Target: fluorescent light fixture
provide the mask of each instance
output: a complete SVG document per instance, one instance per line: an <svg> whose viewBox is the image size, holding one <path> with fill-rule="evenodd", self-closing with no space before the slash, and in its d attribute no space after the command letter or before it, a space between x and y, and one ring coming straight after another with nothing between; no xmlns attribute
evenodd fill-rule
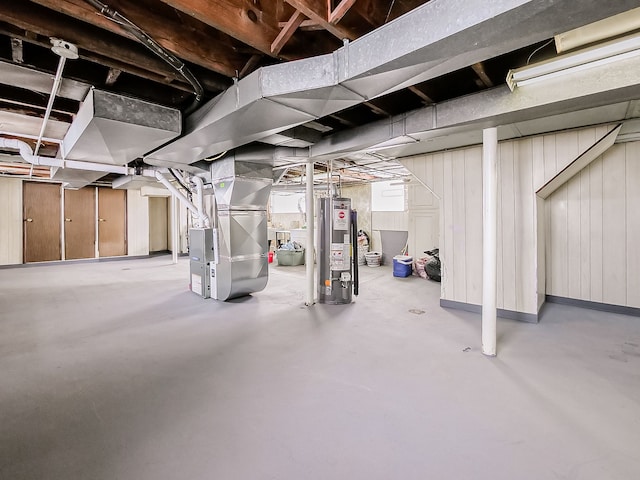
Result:
<svg viewBox="0 0 640 480"><path fill-rule="evenodd" d="M640 56L640 35L633 35L585 49L569 54L564 55L548 61L508 71L506 82L512 91L517 87L521 87L542 81L550 80L557 77L608 64L629 58Z"/></svg>
<svg viewBox="0 0 640 480"><path fill-rule="evenodd" d="M556 46L557 53L565 52L586 45L631 32L640 29L640 8L636 8L575 29L570 31L559 34L554 37Z"/></svg>

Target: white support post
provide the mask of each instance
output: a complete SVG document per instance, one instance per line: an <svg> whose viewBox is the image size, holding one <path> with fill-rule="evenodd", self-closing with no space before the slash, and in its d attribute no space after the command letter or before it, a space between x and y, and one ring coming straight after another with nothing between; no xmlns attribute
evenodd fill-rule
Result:
<svg viewBox="0 0 640 480"><path fill-rule="evenodd" d="M482 353L491 357L496 355L497 331L496 325L497 309L496 304L497 290L497 163L497 127L483 129L483 289L482 312Z"/></svg>
<svg viewBox="0 0 640 480"><path fill-rule="evenodd" d="M178 197L172 194L171 198L172 202L172 260L174 264L178 263L179 246L180 240L179 230L180 226L179 215L179 207L180 203Z"/></svg>
<svg viewBox="0 0 640 480"><path fill-rule="evenodd" d="M306 255L305 259L307 287L305 305L310 306L314 304L315 289L314 278L314 189L314 162L311 158L306 165L306 196L305 200L306 212Z"/></svg>

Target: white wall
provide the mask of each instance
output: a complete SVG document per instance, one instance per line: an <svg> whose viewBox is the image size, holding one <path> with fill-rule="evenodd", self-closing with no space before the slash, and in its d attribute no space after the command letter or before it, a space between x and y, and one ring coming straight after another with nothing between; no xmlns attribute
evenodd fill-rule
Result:
<svg viewBox="0 0 640 480"><path fill-rule="evenodd" d="M372 230L371 197L371 184L360 184L362 185L347 186L342 188L342 196L352 200L352 208L358 211L358 229L366 232L371 238Z"/></svg>
<svg viewBox="0 0 640 480"><path fill-rule="evenodd" d="M149 255L149 197L142 196L140 190L127 190L127 234L128 256L143 255Z"/></svg>
<svg viewBox="0 0 640 480"><path fill-rule="evenodd" d="M579 231L584 217L570 216L562 222L557 213L562 207L563 191L566 203L568 189L576 190L576 184L571 182L563 187L546 202L544 215L550 220L540 223L541 228L548 224L547 234L546 265L538 266L538 257L544 254L539 236L538 208L535 192L613 127L608 125L583 129L567 131L500 143L498 167L499 184L498 201L498 308L527 313L537 313L545 292L538 292L539 284L543 289L546 280L548 293L566 296L552 285L568 285L569 279L562 271L540 276L545 267L548 272L561 259L567 261L569 250L566 240L562 248L563 231ZM440 243L443 266L442 299L481 305L482 235L482 148L478 146L457 150L402 159L401 162L440 197ZM627 244L637 238L638 217L630 217L627 210L626 217ZM624 211L619 200L611 204L609 215L611 219L622 218L622 214L614 215L613 211ZM625 292L638 283L634 274L627 275ZM627 255L626 273L638 259ZM574 271L577 260L573 259L567 266L567 272ZM625 176L611 181L624 184ZM622 296L618 295L614 303L621 304ZM612 231L620 232L622 228L619 224ZM552 248L550 230L554 231ZM622 264L622 258L616 258L617 264Z"/></svg>
<svg viewBox="0 0 640 480"><path fill-rule="evenodd" d="M400 160L419 180L423 182L440 197L439 231L440 235L439 245L443 268L441 298L459 302L477 304L481 304L482 228L482 175L481 171L482 151L479 146L463 149L407 158Z"/></svg>
<svg viewBox="0 0 640 480"><path fill-rule="evenodd" d="M408 254L416 258L424 256L424 251L430 250L439 246L440 205L438 200L428 189L421 185L409 185L408 190Z"/></svg>
<svg viewBox="0 0 640 480"><path fill-rule="evenodd" d="M168 223L168 203L171 197L148 197L149 217L149 252L156 252L168 250L168 238L169 234Z"/></svg>
<svg viewBox="0 0 640 480"><path fill-rule="evenodd" d="M188 252L188 224L189 212L186 206L183 205L177 200L178 206L179 224L179 239L178 252L179 254ZM173 251L173 216L174 201L173 197L169 197L169 207L167 212L168 232L168 250ZM208 206L207 205L207 196L205 196L205 210L207 211ZM212 215L211 217L212 221L214 218Z"/></svg>
<svg viewBox="0 0 640 480"><path fill-rule="evenodd" d="M17 179L5 178L0 178L0 265L15 264L20 264L23 260L22 217L22 181Z"/></svg>
<svg viewBox="0 0 640 480"><path fill-rule="evenodd" d="M640 141L615 145L554 193L547 200L546 224L547 230L547 294L596 302L635 307L640 306Z"/></svg>

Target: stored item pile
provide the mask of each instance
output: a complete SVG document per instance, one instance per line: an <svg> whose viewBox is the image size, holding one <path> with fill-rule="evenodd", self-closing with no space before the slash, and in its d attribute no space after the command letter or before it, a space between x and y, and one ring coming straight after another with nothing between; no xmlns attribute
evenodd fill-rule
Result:
<svg viewBox="0 0 640 480"><path fill-rule="evenodd" d="M304 265L304 249L298 242L290 241L289 242L282 244L276 252L277 263L281 266L289 266Z"/></svg>

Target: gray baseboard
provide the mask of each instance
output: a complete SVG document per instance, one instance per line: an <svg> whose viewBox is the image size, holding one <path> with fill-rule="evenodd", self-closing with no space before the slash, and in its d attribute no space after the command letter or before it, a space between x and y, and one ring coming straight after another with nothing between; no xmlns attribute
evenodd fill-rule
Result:
<svg viewBox="0 0 640 480"><path fill-rule="evenodd" d="M553 303L575 306L583 308L607 312L640 317L640 308L631 307L597 302L569 298L550 295L546 295L546 302Z"/></svg>
<svg viewBox="0 0 640 480"><path fill-rule="evenodd" d="M160 252L153 252L148 255L125 256L109 257L93 258L83 259L63 260L17 264L0 265L0 270L4 269L21 268L28 268L58 265L76 264L95 263L109 262L130 260L143 259L160 256L171 255L170 251L162 251ZM180 254L179 257L183 257L188 256L188 253Z"/></svg>
<svg viewBox="0 0 640 480"><path fill-rule="evenodd" d="M497 309L497 316L503 318L526 322L529 323L539 323L539 314L534 314L514 311L501 309ZM440 306L444 308L449 308L467 311L469 312L481 314L482 312L482 306L480 305L454 301L444 299L440 299Z"/></svg>

